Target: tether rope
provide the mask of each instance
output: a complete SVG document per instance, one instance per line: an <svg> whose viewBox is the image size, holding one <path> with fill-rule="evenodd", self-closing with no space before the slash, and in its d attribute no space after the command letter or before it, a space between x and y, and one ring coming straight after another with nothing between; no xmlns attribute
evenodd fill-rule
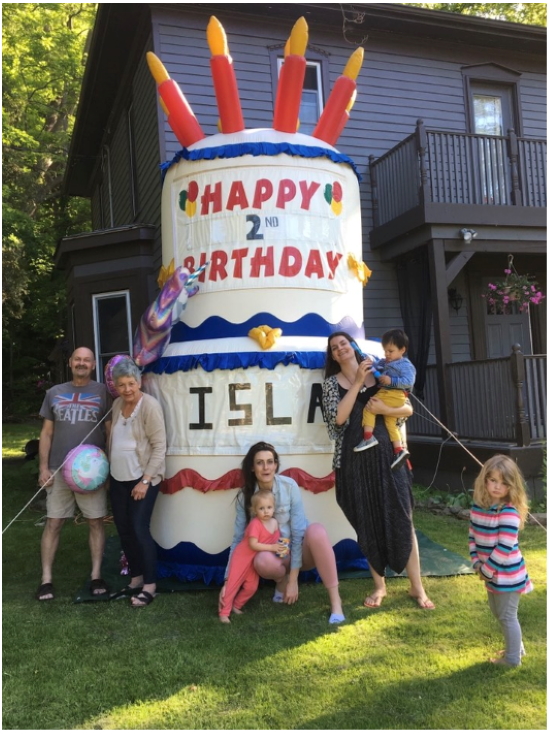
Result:
<svg viewBox="0 0 550 734"><path fill-rule="evenodd" d="M421 400L411 393L409 393L409 397L413 397L418 404L427 412L429 416L435 420L437 424L443 428L449 435L449 437L453 438L468 454L480 467L483 467L483 463L473 454L466 447L459 439L457 435L448 429L437 417L431 413ZM529 512L527 513L530 518L547 532L547 528L541 523Z"/></svg>
<svg viewBox="0 0 550 734"><path fill-rule="evenodd" d="M22 509L8 524L2 531L2 536L6 531L34 500L38 495L51 481L55 476L63 467L67 461L67 456L62 464L52 474L49 480L38 489L38 490ZM112 408L110 408L105 415L89 432L80 442L75 448L83 444L88 438L101 424L108 416L112 412Z"/></svg>

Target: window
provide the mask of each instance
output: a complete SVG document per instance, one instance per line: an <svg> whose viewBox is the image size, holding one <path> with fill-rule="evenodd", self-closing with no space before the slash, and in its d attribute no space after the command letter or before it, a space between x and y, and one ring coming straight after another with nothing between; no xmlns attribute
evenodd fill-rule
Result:
<svg viewBox="0 0 550 734"><path fill-rule="evenodd" d="M496 64L489 63L463 67L462 72L464 81L465 97L469 132L480 135L507 136L511 127L520 138L522 133L520 111L518 102L519 96L520 73L512 69Z"/></svg>
<svg viewBox="0 0 550 734"><path fill-rule="evenodd" d="M321 75L321 64L318 62L308 62L307 63L302 93L299 116L300 125L298 131L301 133L311 135L316 125L320 115L324 107L323 93ZM279 74L284 59L281 57L277 60Z"/></svg>
<svg viewBox="0 0 550 734"><path fill-rule="evenodd" d="M132 342L130 307L130 296L129 291L120 291L93 296L94 335L96 359L97 363L96 369L98 380L102 380L105 366L112 357L118 354L130 354Z"/></svg>

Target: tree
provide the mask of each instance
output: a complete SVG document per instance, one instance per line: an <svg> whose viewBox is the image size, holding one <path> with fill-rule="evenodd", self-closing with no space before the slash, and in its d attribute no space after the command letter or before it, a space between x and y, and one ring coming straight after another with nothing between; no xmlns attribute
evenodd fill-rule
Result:
<svg viewBox="0 0 550 734"><path fill-rule="evenodd" d="M3 379L5 412L17 412L19 395L27 393L48 370L48 356L55 342L63 333L65 306L64 280L53 268L55 246L61 237L89 229L89 202L63 197L62 187L72 128L84 71L86 38L95 18L96 4L54 3L7 3L2 5L3 70L2 74L3 130L3 295ZM34 395L34 403L41 398Z"/></svg>
<svg viewBox="0 0 550 734"><path fill-rule="evenodd" d="M546 26L547 22L547 8L546 3L453 3L449 4L443 3L401 3L404 5L408 5L430 9L452 12L524 24Z"/></svg>

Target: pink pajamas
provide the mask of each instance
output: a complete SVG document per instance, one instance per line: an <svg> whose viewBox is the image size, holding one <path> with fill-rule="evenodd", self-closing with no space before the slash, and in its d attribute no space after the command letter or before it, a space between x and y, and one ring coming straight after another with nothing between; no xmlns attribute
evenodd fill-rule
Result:
<svg viewBox="0 0 550 734"><path fill-rule="evenodd" d="M255 593L259 584L259 576L254 567L254 562L257 552L252 550L249 546L249 537L256 537L261 544L276 544L280 536L280 530L270 534L259 519L255 518L248 524L243 538L235 548L231 558L224 597L224 603L222 608L219 612L219 616L229 616L233 607L241 609L244 605Z"/></svg>

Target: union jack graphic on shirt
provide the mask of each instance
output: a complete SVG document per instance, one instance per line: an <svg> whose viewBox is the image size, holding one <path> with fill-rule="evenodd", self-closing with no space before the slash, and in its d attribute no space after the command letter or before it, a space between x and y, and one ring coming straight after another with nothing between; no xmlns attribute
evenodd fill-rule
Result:
<svg viewBox="0 0 550 734"><path fill-rule="evenodd" d="M74 422L78 421L93 422L97 422L102 400L100 395L81 393L68 393L54 396L52 409L55 413L58 420Z"/></svg>

